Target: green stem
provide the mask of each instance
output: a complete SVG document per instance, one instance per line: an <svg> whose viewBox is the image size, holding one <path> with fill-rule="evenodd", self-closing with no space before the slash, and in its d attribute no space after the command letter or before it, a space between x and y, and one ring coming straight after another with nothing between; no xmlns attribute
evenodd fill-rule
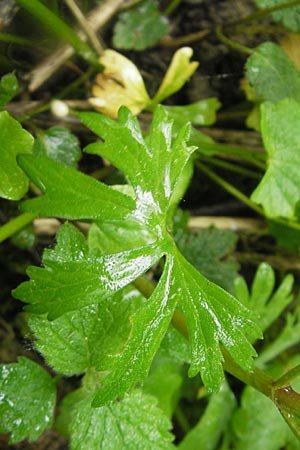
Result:
<svg viewBox="0 0 300 450"><path fill-rule="evenodd" d="M38 0L15 0L19 5L25 9L35 17L49 29L59 37L69 43L80 56L91 65L97 68L98 70L102 68L98 61L98 57L96 53L93 52L87 43L80 39L74 30L70 27L61 19Z"/></svg>
<svg viewBox="0 0 300 450"><path fill-rule="evenodd" d="M11 34L7 33L0 33L0 40L1 42L12 43L23 45L34 46L35 44L34 42L29 39Z"/></svg>
<svg viewBox="0 0 300 450"><path fill-rule="evenodd" d="M25 213L13 219L12 219L7 223L0 227L0 242L2 242L8 238L9 238L21 230L26 226L29 225L35 218L37 216L31 213Z"/></svg>
<svg viewBox="0 0 300 450"><path fill-rule="evenodd" d="M171 0L167 7L165 9L162 13L165 15L170 15L177 7L181 2L181 0Z"/></svg>
<svg viewBox="0 0 300 450"><path fill-rule="evenodd" d="M300 375L300 365L297 365L297 366L290 370L272 383L273 388L282 388L289 385L291 381Z"/></svg>
<svg viewBox="0 0 300 450"><path fill-rule="evenodd" d="M215 32L216 35L220 41L232 48L243 53L245 53L249 55L252 55L254 51L254 50L251 49L225 36L222 31L220 27L216 27Z"/></svg>
<svg viewBox="0 0 300 450"><path fill-rule="evenodd" d="M235 172L245 176L257 179L261 179L261 175L249 169L239 166L238 166L227 161L221 160L214 158L204 156L206 155L201 155L201 160L203 160L214 165L215 166L223 168L233 172Z"/></svg>
<svg viewBox="0 0 300 450"><path fill-rule="evenodd" d="M233 27L231 26L247 23L252 21L256 21L260 19L262 19L266 17L274 12L285 9L287 9L300 4L300 0L294 0L282 4L278 4L274 6L257 11L241 19L226 24L224 28L227 27Z"/></svg>
<svg viewBox="0 0 300 450"><path fill-rule="evenodd" d="M219 176L205 165L199 161L196 161L195 165L199 168L214 181L218 184L228 192L245 204L250 208L259 214L263 216L264 216L264 213L261 207L260 207L253 202L244 194L232 185Z"/></svg>
<svg viewBox="0 0 300 450"><path fill-rule="evenodd" d="M263 170L266 169L264 160L265 158L265 153L258 153L257 151L239 147L231 146L225 144L215 143L206 143L201 143L199 153L201 153L201 150L211 152L222 154L222 153L227 154L235 155L237 156L246 162L248 162L258 167Z"/></svg>

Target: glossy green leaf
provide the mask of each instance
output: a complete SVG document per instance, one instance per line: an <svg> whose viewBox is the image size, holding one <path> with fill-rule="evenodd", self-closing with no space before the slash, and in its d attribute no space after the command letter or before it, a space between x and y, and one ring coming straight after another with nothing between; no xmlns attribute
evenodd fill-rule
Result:
<svg viewBox="0 0 300 450"><path fill-rule="evenodd" d="M279 450L282 448L286 448L285 445L289 439L291 432L277 409L272 403L272 401L251 387L247 387L244 391L242 398L242 406L235 414L233 423L235 436L236 436L234 449L239 450L253 450L254 448L268 450Z"/></svg>
<svg viewBox="0 0 300 450"><path fill-rule="evenodd" d="M0 84L0 107L2 107L11 100L14 95L17 92L18 88L18 82L16 77L14 73L9 73L1 77Z"/></svg>
<svg viewBox="0 0 300 450"><path fill-rule="evenodd" d="M221 106L220 102L214 97L202 100L183 106L164 106L164 108L168 113L171 118L178 123L182 124L190 121L194 125L200 126L207 125L205 126L212 125L216 120L216 112Z"/></svg>
<svg viewBox="0 0 300 450"><path fill-rule="evenodd" d="M236 235L232 232L227 230L221 230L213 228L202 230L196 234L185 234L178 239L178 245L181 251L188 261L210 280L232 293L234 280L237 276L238 265L234 258L230 256L234 249L237 239Z"/></svg>
<svg viewBox="0 0 300 450"><path fill-rule="evenodd" d="M168 258L166 262L163 274L154 292L145 304L140 308L136 312L131 319L132 328L127 342L122 352L116 357L116 361L111 372L105 380L103 386L97 394L92 405L97 406L102 405L115 398L122 395L134 386L136 383L145 379L149 371L151 363L169 326L178 298L176 294L178 290L178 287L173 286L174 282L172 277L173 263L173 258Z"/></svg>
<svg viewBox="0 0 300 450"><path fill-rule="evenodd" d="M37 156L44 155L62 164L75 168L77 167L77 163L81 156L79 141L75 135L73 134L66 128L55 126L46 131L39 133L34 143L32 155Z"/></svg>
<svg viewBox="0 0 300 450"><path fill-rule="evenodd" d="M48 364L58 372L68 376L85 372L92 367L102 371L107 370L110 366L109 356L118 352L128 337L130 330L129 318L140 304L142 296L136 290L126 289L114 294L109 300L100 305L96 304L74 311L65 314L55 320L50 321L43 317L33 314L29 315L28 323L37 340L34 343L35 348L44 355Z"/></svg>
<svg viewBox="0 0 300 450"><path fill-rule="evenodd" d="M248 341L261 336L260 328L254 325L249 311L232 296L221 288L210 282L192 266L178 253L177 262L173 275L181 289L180 296L180 305L185 315L191 344L192 360L188 375L193 376L200 372L203 381L209 392L217 392L223 379L222 358L220 343L224 345L238 364L246 370L251 370L252 364L252 357L256 353Z"/></svg>
<svg viewBox="0 0 300 450"><path fill-rule="evenodd" d="M243 278L239 277L235 280L236 288L236 296L244 305L255 312L256 316L256 322L264 332L279 316L282 312L292 300L292 292L294 281L293 275L289 274L284 278L275 292L273 292L275 281L275 273L271 266L266 263L261 263L258 267L253 282L250 293L246 288L246 284Z"/></svg>
<svg viewBox="0 0 300 450"><path fill-rule="evenodd" d="M121 108L118 122L96 113L80 113L79 117L88 127L104 140L104 142L92 144L85 148L87 152L98 154L109 160L127 176L135 191L137 198L137 210L135 217L144 223L149 222L149 226L153 228L161 223L166 214L169 203L173 192L176 187L180 175L195 147L190 147L186 144L189 138L190 128L188 124L183 127L176 138L172 140L172 123L163 107L158 107L155 111L150 132L144 141L137 119L133 117L127 109Z"/></svg>
<svg viewBox="0 0 300 450"><path fill-rule="evenodd" d="M16 157L19 153L30 153L33 143L33 138L27 131L23 129L19 122L12 118L5 110L0 113L0 139L1 143L0 156L0 196L10 200L18 200L22 198L27 191L28 187L28 179L27 177L17 164Z"/></svg>
<svg viewBox="0 0 300 450"><path fill-rule="evenodd" d="M28 274L32 279L23 283L13 291L14 296L30 304L24 309L37 314L47 313L48 319L52 320L70 311L75 311L83 307L100 303L105 304L114 293L132 282L150 268L153 264L159 260L163 253L162 248L157 248L155 244L108 256L98 257L91 257L85 256L82 250L82 238L74 239L76 233L70 233L72 238L68 237L70 224L67 229L63 228L64 236L59 243L57 254L55 249L51 253L47 252L44 263L46 268L39 268L32 266L28 269ZM61 254L61 241L67 242L68 238L72 246L62 258Z"/></svg>
<svg viewBox="0 0 300 450"><path fill-rule="evenodd" d="M151 0L144 0L128 11L119 14L118 20L114 28L113 41L114 48L125 49L129 49L142 50L150 47L156 44L168 31L168 23L166 18L159 13L158 6L158 2Z"/></svg>
<svg viewBox="0 0 300 450"><path fill-rule="evenodd" d="M297 5L292 7L276 11L272 13L272 17L275 22L280 22L287 28L296 33L300 31L300 6ZM286 0L255 0L258 7L264 9L279 5L283 5L287 3Z"/></svg>
<svg viewBox="0 0 300 450"><path fill-rule="evenodd" d="M255 89L257 96L267 101L276 102L288 98L300 101L300 73L293 62L281 47L271 42L265 42L256 48L254 52L248 59L246 65L246 75L250 83Z"/></svg>
<svg viewBox="0 0 300 450"><path fill-rule="evenodd" d="M296 208L300 198L300 172L298 169L300 162L300 134L298 125L300 120L300 103L290 99L286 99L277 104L265 102L261 107L262 119L261 125L263 141L268 155L268 165L266 173L257 187L252 194L251 199L255 202L262 205L267 216L271 218L278 217L293 218L296 214Z"/></svg>
<svg viewBox="0 0 300 450"><path fill-rule="evenodd" d="M32 212L36 213L41 216L55 216L70 219L93 219L118 220L122 219L134 209L134 201L129 197L116 191L100 182L82 173L58 163L44 156L36 157L29 155L20 155L18 158L18 163L39 189L43 191L46 195L23 202L21 207L23 211Z"/></svg>
<svg viewBox="0 0 300 450"><path fill-rule="evenodd" d="M51 426L53 419L54 409L56 398L54 381L47 372L34 362L24 357L19 357L18 363L7 364L0 366L0 433L11 433L10 439L9 443L15 443L27 438L31 441L35 440L43 431Z"/></svg>
<svg viewBox="0 0 300 450"><path fill-rule="evenodd" d="M168 431L171 427L169 420L157 406L157 401L151 396L136 390L129 394L127 394L123 400L98 408L91 407L91 397L88 397L77 404L73 410L73 415L70 426L71 436L71 450L115 450L119 449L126 450L171 450L175 448L171 442L174 438Z"/></svg>
<svg viewBox="0 0 300 450"><path fill-rule="evenodd" d="M204 412L199 421L185 436L178 446L179 450L197 450L201 449L210 450L214 450L218 448L218 443L222 434L226 429L231 418L232 413L235 407L236 403L235 399L228 385L224 382L222 385L219 393L211 395L209 402Z"/></svg>

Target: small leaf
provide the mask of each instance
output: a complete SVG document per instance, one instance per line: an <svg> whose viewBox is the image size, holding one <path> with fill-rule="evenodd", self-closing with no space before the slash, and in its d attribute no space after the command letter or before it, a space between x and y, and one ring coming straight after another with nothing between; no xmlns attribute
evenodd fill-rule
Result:
<svg viewBox="0 0 300 450"><path fill-rule="evenodd" d="M300 121L300 103L290 99L286 99L277 104L265 103L261 106L262 120L261 125L263 141L268 155L268 168L263 178L260 183L252 194L251 199L255 202L263 205L266 215L271 218L278 217L295 218L297 205L300 199L300 172L298 169L300 162L300 137L298 125Z"/></svg>
<svg viewBox="0 0 300 450"><path fill-rule="evenodd" d="M257 96L265 100L273 102L278 102L284 98L288 98L300 101L300 73L297 69L294 63L285 52L282 48L275 44L270 42L265 42L256 48L254 52L248 59L246 65L246 75L250 83L255 89Z"/></svg>
<svg viewBox="0 0 300 450"><path fill-rule="evenodd" d="M194 73L199 65L198 62L190 62L190 58L192 57L193 51L190 47L183 47L176 51L173 57L169 67L159 88L157 92L151 102L152 106L157 105L165 99L182 88L182 87Z"/></svg>
<svg viewBox="0 0 300 450"><path fill-rule="evenodd" d="M285 27L289 29L295 33L300 32L300 6L296 5L289 8L284 8L281 10L275 11L272 13L272 17L275 22L282 22ZM283 5L287 3L285 0L255 0L259 8L264 9L283 4Z"/></svg>
<svg viewBox="0 0 300 450"><path fill-rule="evenodd" d="M11 100L15 93L17 92L18 88L18 81L14 73L9 73L1 77L0 84L0 107L2 107Z"/></svg>
<svg viewBox="0 0 300 450"><path fill-rule="evenodd" d="M27 438L31 441L36 440L45 429L49 428L52 424L56 397L54 381L47 372L34 362L24 357L19 357L18 363L7 364L0 366L0 432L5 433L11 433L10 439L9 443L15 443Z"/></svg>
<svg viewBox="0 0 300 450"><path fill-rule="evenodd" d="M100 408L95 408L91 406L91 397L88 397L80 402L74 407L70 426L71 436L71 450L115 450L119 449L130 450L171 450L175 448L171 442L174 437L167 431L171 428L171 424L168 419L156 405L157 401L151 396L136 390L131 393L126 395L124 399Z"/></svg>
<svg viewBox="0 0 300 450"><path fill-rule="evenodd" d="M113 220L123 218L134 209L134 201L129 197L120 193L88 176L71 168L62 165L45 156L37 157L30 155L19 155L18 160L19 164L32 180L46 195L23 202L21 207L23 211L34 212L41 216L49 217L54 216L70 219L100 219Z"/></svg>
<svg viewBox="0 0 300 450"><path fill-rule="evenodd" d="M42 133L40 132L34 143L32 154L35 156L39 156L44 155L64 165L76 168L81 155L81 151L77 137L66 128L55 126Z"/></svg>
<svg viewBox="0 0 300 450"><path fill-rule="evenodd" d="M152 295L142 307L138 309L131 319L132 327L128 340L121 354L116 357L116 362L111 372L105 380L103 386L97 394L93 402L93 406L100 406L122 395L133 387L136 383L145 379L147 375L154 357L168 328L178 299L172 285L172 278L173 262L172 258L168 258L165 265L164 271L156 288Z"/></svg>
<svg viewBox="0 0 300 450"><path fill-rule="evenodd" d="M146 107L150 100L141 75L137 67L127 58L121 54L111 49L106 49L100 57L100 62L104 65L104 69L96 78L95 83L92 88L93 97L89 99L90 104L98 111L103 113L113 118L117 118L119 109L122 105L128 107L135 116Z"/></svg>
<svg viewBox="0 0 300 450"><path fill-rule="evenodd" d="M206 125L206 126L214 124L216 120L216 112L220 107L221 105L217 99L213 97L183 106L163 106L172 120L173 118L175 122L183 124L189 121L194 125L201 126Z"/></svg>
<svg viewBox="0 0 300 450"><path fill-rule="evenodd" d="M0 164L0 196L10 200L18 200L22 198L27 191L28 187L28 181L27 177L17 164L16 157L18 153L30 153L33 143L33 137L26 131L22 127L19 122L12 118L5 110L0 113L0 139L1 143Z"/></svg>
<svg viewBox="0 0 300 450"><path fill-rule="evenodd" d="M143 50L156 44L168 31L168 23L166 18L159 13L158 6L158 2L151 0L143 0L145 1L139 2L137 6L126 12L119 14L117 23L114 28L113 41L114 47L122 49L128 49Z"/></svg>

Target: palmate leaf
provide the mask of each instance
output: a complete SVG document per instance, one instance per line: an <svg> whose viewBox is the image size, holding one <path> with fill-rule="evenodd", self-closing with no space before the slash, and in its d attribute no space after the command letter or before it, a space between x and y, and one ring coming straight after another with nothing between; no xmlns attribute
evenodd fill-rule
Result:
<svg viewBox="0 0 300 450"><path fill-rule="evenodd" d="M285 99L278 103L274 104L267 102L261 106L262 120L261 125L263 141L268 155L268 167L266 172L260 183L252 194L251 199L255 202L263 205L266 215L271 218L277 217L294 218L297 213L297 205L300 199L300 173L299 169L300 161L299 125L300 119L300 103L290 99Z"/></svg>
<svg viewBox="0 0 300 450"><path fill-rule="evenodd" d="M69 211L73 218L83 217L80 208L88 208L90 218L96 217L100 232L93 232L86 245L80 233L68 224L63 226L56 249L46 252L43 260L44 268L29 268L30 281L24 283L13 292L15 296L29 304L26 309L36 314L47 314L49 319L56 319L66 314L97 305L105 310L117 292L134 281L164 257L164 269L157 286L150 298L135 311L130 320L131 328L127 341L111 360L104 383L92 402L96 406L105 404L124 394L147 376L152 361L168 329L176 304L185 314L190 341L191 366L190 375L195 375L200 372L208 391L218 391L223 378L221 344L225 346L235 360L245 369L250 370L252 365L252 357L255 353L249 342L260 335L259 328L250 320L249 310L222 289L210 282L188 263L180 253L168 231L168 213L172 210L174 190L178 199L179 180L195 148L186 146L189 136L189 125L184 126L173 139L172 122L161 106L155 112L152 127L148 135L144 138L137 121L125 107L120 110L119 123L97 113L81 113L80 118L105 141L90 145L87 150L107 158L126 175L135 192L135 199L128 197L68 168L51 161L49 166L41 159L23 157L22 164L36 183L47 192L44 198L29 201L24 205L37 213L40 208L46 214L61 213L66 191ZM133 238L123 247L117 237L119 221L123 221L124 239L128 234L126 222L133 231L140 230L144 237L138 239L135 246ZM108 210L115 193L117 204L117 212ZM76 189L82 181L84 189L78 193L81 203L76 203ZM46 358L51 359L50 351ZM99 362L98 370L103 369Z"/></svg>

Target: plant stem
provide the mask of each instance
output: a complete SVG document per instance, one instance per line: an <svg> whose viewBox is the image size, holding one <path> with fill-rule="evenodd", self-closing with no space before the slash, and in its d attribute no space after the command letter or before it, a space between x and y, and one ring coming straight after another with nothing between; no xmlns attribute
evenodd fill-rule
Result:
<svg viewBox="0 0 300 450"><path fill-rule="evenodd" d="M249 169L245 168L241 166L238 166L227 161L222 160L205 156L204 154L201 158L203 160L214 165L215 166L223 168L240 174L249 177L257 179L261 179L261 175Z"/></svg>
<svg viewBox="0 0 300 450"><path fill-rule="evenodd" d="M0 242L2 242L8 238L9 238L29 224L33 221L36 216L37 215L35 215L31 213L24 213L17 217L12 219L7 223L0 227Z"/></svg>
<svg viewBox="0 0 300 450"><path fill-rule="evenodd" d="M35 46L35 43L29 39L15 35L7 33L0 33L0 41L2 42L13 43L22 45Z"/></svg>
<svg viewBox="0 0 300 450"><path fill-rule="evenodd" d="M228 192L245 204L250 208L255 211L261 215L264 215L262 208L257 205L253 202L244 194L232 185L219 176L205 165L199 161L194 162L198 168L199 168L207 175L218 184L222 187Z"/></svg>
<svg viewBox="0 0 300 450"><path fill-rule="evenodd" d="M282 388L289 385L291 380L292 380L300 375L300 365L297 365L297 366L290 370L272 383L273 388Z"/></svg>
<svg viewBox="0 0 300 450"><path fill-rule="evenodd" d="M216 27L215 32L216 36L218 37L220 41L232 48L243 53L245 53L249 55L252 55L254 51L254 50L251 49L227 37L223 34L221 27Z"/></svg>
<svg viewBox="0 0 300 450"><path fill-rule="evenodd" d="M282 4L278 4L274 6L267 8L259 10L241 19L230 22L226 24L224 28L231 27L235 25L237 25L259 20L264 18L273 13L280 10L287 9L300 4L300 0L294 0Z"/></svg>
<svg viewBox="0 0 300 450"><path fill-rule="evenodd" d="M16 2L34 16L50 30L58 36L70 44L81 57L91 65L95 67L99 70L101 67L98 61L98 56L91 49L88 44L79 38L76 32L50 10L38 0L16 0Z"/></svg>

